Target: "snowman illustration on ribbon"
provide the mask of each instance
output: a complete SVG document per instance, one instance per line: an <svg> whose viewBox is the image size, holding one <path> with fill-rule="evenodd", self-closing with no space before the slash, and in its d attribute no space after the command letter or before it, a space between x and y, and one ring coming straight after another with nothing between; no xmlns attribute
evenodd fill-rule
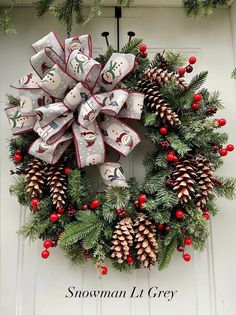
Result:
<svg viewBox="0 0 236 315"><path fill-rule="evenodd" d="M31 73L24 76L24 77L18 80L18 82L22 87L29 88L38 88L38 81L36 76Z"/></svg>
<svg viewBox="0 0 236 315"><path fill-rule="evenodd" d="M77 53L70 61L70 65L73 72L75 76L80 73L84 73L85 70L84 69L85 64L87 64L89 62L90 58L85 55L81 53Z"/></svg>
<svg viewBox="0 0 236 315"><path fill-rule="evenodd" d="M101 75L102 83L105 85L111 85L115 79L120 78L125 71L129 68L129 64L127 60L127 59L120 55L115 58L116 59L110 60L109 64L104 70Z"/></svg>
<svg viewBox="0 0 236 315"><path fill-rule="evenodd" d="M40 107L43 106L48 105L52 103L55 103L56 102L56 98L50 95L46 95L42 96L44 97L38 98L37 102Z"/></svg>
<svg viewBox="0 0 236 315"><path fill-rule="evenodd" d="M78 36L73 38L72 39L69 45L72 52L74 50L78 50L82 51L81 48L82 48L82 44L79 37Z"/></svg>
<svg viewBox="0 0 236 315"><path fill-rule="evenodd" d="M42 82L47 83L47 88L51 90L52 91L56 90L60 85L62 80L60 76L56 71L56 69L52 68L43 79Z"/></svg>
<svg viewBox="0 0 236 315"><path fill-rule="evenodd" d="M20 104L21 112L23 113L27 113L32 111L33 109L33 104L32 100L30 96L29 96L24 95L20 97Z"/></svg>
<svg viewBox="0 0 236 315"><path fill-rule="evenodd" d="M103 129L103 133L107 134L109 137L110 138L114 140L119 146L124 146L129 147L130 151L133 147L133 139L131 135L130 135L128 131L124 130L121 126L116 123L111 123L113 124L110 124L106 132Z"/></svg>
<svg viewBox="0 0 236 315"><path fill-rule="evenodd" d="M81 135L85 141L86 142L86 146L89 147L93 146L96 140L97 140L97 136L98 136L93 127L93 125L90 125L89 128L84 128L81 126L80 125L81 131L80 133Z"/></svg>

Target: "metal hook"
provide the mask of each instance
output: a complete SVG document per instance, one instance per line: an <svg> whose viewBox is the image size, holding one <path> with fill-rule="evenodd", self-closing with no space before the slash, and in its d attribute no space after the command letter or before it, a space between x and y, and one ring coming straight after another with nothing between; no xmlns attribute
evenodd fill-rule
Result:
<svg viewBox="0 0 236 315"><path fill-rule="evenodd" d="M136 36L135 35L135 32L131 31L130 30L127 34L129 37L129 43L131 41L132 37Z"/></svg>
<svg viewBox="0 0 236 315"><path fill-rule="evenodd" d="M105 37L107 48L109 46L108 35L109 37L109 32L105 31L106 32L102 32L101 35L103 37Z"/></svg>

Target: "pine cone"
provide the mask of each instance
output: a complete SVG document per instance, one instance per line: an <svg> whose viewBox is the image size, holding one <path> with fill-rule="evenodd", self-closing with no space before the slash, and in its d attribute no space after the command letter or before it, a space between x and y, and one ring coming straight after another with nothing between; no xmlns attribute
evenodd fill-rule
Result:
<svg viewBox="0 0 236 315"><path fill-rule="evenodd" d="M181 202L187 202L192 199L190 192L194 193L195 192L194 188L196 177L195 163L191 156L187 156L180 159L176 166L176 170L173 172L172 179L174 180L174 184L173 189L177 194L177 195Z"/></svg>
<svg viewBox="0 0 236 315"><path fill-rule="evenodd" d="M76 212L77 212L77 208L76 210L75 206L71 205L67 207L69 208L68 209L66 213L69 217L71 217L75 216Z"/></svg>
<svg viewBox="0 0 236 315"><path fill-rule="evenodd" d="M166 70L167 70L168 66L169 66L169 62L167 60L164 56L165 51L161 52L163 53L158 52L156 57L159 63L161 69Z"/></svg>
<svg viewBox="0 0 236 315"><path fill-rule="evenodd" d="M27 167L25 170L26 177L28 182L27 187L27 192L32 196L36 196L42 193L45 181L45 163L39 159L35 158L35 159L28 163Z"/></svg>
<svg viewBox="0 0 236 315"><path fill-rule="evenodd" d="M113 244L112 248L111 248L113 252L111 256L112 257L116 259L119 264L120 264L127 260L127 258L130 254L130 249L133 244L133 235L134 233L133 226L131 218L125 218L119 222L116 226L116 229L113 234L113 239L112 244Z"/></svg>
<svg viewBox="0 0 236 315"><path fill-rule="evenodd" d="M214 171L214 167L213 165L206 157L199 155L196 159L196 165L198 181L198 190L196 195L197 201L196 200L197 207L202 208L206 206L208 200L209 194L210 196L213 192L214 180L213 175Z"/></svg>
<svg viewBox="0 0 236 315"><path fill-rule="evenodd" d="M151 81L156 83L158 87L162 87L171 80L176 82L180 89L184 90L187 86L187 84L183 78L178 74L172 73L174 72L169 72L160 68L156 67L152 67L154 68L148 68L144 73L143 78Z"/></svg>
<svg viewBox="0 0 236 315"><path fill-rule="evenodd" d="M51 196L53 200L53 204L55 204L57 208L63 208L65 203L66 196L65 191L67 189L66 176L64 172L64 165L59 163L58 163L54 165L48 165L47 179L50 190Z"/></svg>
<svg viewBox="0 0 236 315"><path fill-rule="evenodd" d="M159 92L159 88L156 84L155 82L151 82L150 80L144 80L140 82L139 81L139 86L142 92L145 94L144 105L156 113L156 115L163 119L164 122L168 122L171 125L175 126L179 126L180 125L180 121L177 114L173 111L168 103L164 100L163 95Z"/></svg>
<svg viewBox="0 0 236 315"><path fill-rule="evenodd" d="M156 255L158 251L158 247L155 236L155 228L153 224L149 220L145 214L140 213L136 219L135 222L134 226L135 230L135 240L136 244L135 248L137 249L137 256L138 260L140 260L143 266L143 267L148 268L152 265L155 265L157 259Z"/></svg>

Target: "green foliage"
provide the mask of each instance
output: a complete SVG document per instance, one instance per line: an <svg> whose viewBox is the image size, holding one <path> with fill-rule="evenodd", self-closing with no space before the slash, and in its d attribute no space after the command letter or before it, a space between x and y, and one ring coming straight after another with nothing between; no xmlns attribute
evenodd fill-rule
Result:
<svg viewBox="0 0 236 315"><path fill-rule="evenodd" d="M230 1L231 0L183 0L183 7L187 16L191 17L198 18L205 16L208 16L212 14L214 10L215 9L220 6L229 5Z"/></svg>
<svg viewBox="0 0 236 315"><path fill-rule="evenodd" d="M106 54L100 54L98 58L96 58L97 61L103 65L106 64L114 51L112 46L110 45L109 45L105 53Z"/></svg>
<svg viewBox="0 0 236 315"><path fill-rule="evenodd" d="M28 205L30 201L30 197L28 193L26 191L27 186L27 182L25 176L23 175L21 175L15 178L15 183L10 186L9 190L11 195L13 195L17 198L19 203L24 206L26 206Z"/></svg>
<svg viewBox="0 0 236 315"><path fill-rule="evenodd" d="M231 200L235 198L236 179L234 178L228 178L221 176L217 176L217 178L221 183L221 185L219 187L215 186L214 188L215 194L219 197L223 197Z"/></svg>
<svg viewBox="0 0 236 315"><path fill-rule="evenodd" d="M21 227L18 232L18 235L24 239L29 238L30 241L34 241L44 233L48 227L49 223L49 221L48 216L42 216L42 214L38 212L39 213L31 213L28 218L26 223L22 226Z"/></svg>
<svg viewBox="0 0 236 315"><path fill-rule="evenodd" d="M232 71L231 76L231 78L234 79L236 79L236 68Z"/></svg>
<svg viewBox="0 0 236 315"><path fill-rule="evenodd" d="M205 71L203 72L202 72L193 77L189 84L188 83L188 88L184 90L183 91L180 96L182 97L191 96L204 84L207 78L209 72Z"/></svg>
<svg viewBox="0 0 236 315"><path fill-rule="evenodd" d="M131 40L126 44L125 43L124 47L122 47L121 52L124 53L138 54L139 50L137 49L139 49L139 45L142 43L142 39L136 38L135 38Z"/></svg>
<svg viewBox="0 0 236 315"><path fill-rule="evenodd" d="M16 30L13 23L12 22L9 16L9 14L11 10L11 8L8 8L0 7L0 28L4 34L15 33L16 33ZM12 6L14 3L14 1L12 1Z"/></svg>
<svg viewBox="0 0 236 315"><path fill-rule="evenodd" d="M181 156L183 156L191 150L185 143L181 141L177 134L173 133L169 133L166 137L170 144L173 149Z"/></svg>
<svg viewBox="0 0 236 315"><path fill-rule="evenodd" d="M168 69L171 73L171 71L175 71L179 68L180 68L186 63L187 59L187 58L179 53L174 52L176 51L171 50L167 50L165 53L166 58L169 64L169 68Z"/></svg>
<svg viewBox="0 0 236 315"><path fill-rule="evenodd" d="M158 253L158 269L161 270L165 269L170 263L172 256L176 248L177 244L177 240L176 238L172 238L168 245L166 247L165 242L163 239L158 239L159 250Z"/></svg>
<svg viewBox="0 0 236 315"><path fill-rule="evenodd" d="M63 247L63 251L64 251L68 259L71 261L72 265L76 265L75 266L83 264L85 261L83 254L83 247L80 241L79 241L75 243L66 247Z"/></svg>
<svg viewBox="0 0 236 315"><path fill-rule="evenodd" d="M96 245L100 235L103 227L103 223L101 219L94 213L90 211L80 211L77 217L77 221L67 225L63 234L59 240L59 246L66 247L74 244L82 239L84 248L89 249Z"/></svg>
<svg viewBox="0 0 236 315"><path fill-rule="evenodd" d="M103 0L93 0L90 6L89 12L86 17L83 11L84 7L84 0L63 0L59 1L55 0L38 0L34 3L36 3L37 9L37 13L39 17L43 16L45 13L49 12L56 17L59 23L66 25L67 36L70 37L72 29L73 21L79 24L87 23L96 16L99 16L102 12ZM130 6L134 2L131 0L117 0L117 4L122 7Z"/></svg>
<svg viewBox="0 0 236 315"><path fill-rule="evenodd" d="M15 106L20 105L20 101L19 98L17 98L12 95L7 95L8 101L8 105Z"/></svg>

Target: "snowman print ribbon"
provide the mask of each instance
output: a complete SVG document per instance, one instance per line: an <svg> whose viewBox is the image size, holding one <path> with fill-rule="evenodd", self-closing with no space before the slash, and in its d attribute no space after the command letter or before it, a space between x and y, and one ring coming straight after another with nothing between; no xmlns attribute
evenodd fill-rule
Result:
<svg viewBox="0 0 236 315"><path fill-rule="evenodd" d="M119 163L105 163L105 145L107 144L126 157L130 152L140 141L138 134L124 122L121 118L140 119L143 105L144 97L143 93L127 91L116 86L133 69L135 56L131 54L113 53L104 67L91 57L92 53L91 37L86 35L65 39L64 47L53 32L47 35L32 45L35 52L30 61L34 71L16 82L13 87L19 90L20 106L5 108L14 136L33 130L40 136L29 148L29 154L34 156L51 164L55 164L60 158L69 145L74 142L78 167L80 168L91 165L101 164L100 171L105 184L124 184L123 171ZM114 172L113 176L105 176Z"/></svg>

